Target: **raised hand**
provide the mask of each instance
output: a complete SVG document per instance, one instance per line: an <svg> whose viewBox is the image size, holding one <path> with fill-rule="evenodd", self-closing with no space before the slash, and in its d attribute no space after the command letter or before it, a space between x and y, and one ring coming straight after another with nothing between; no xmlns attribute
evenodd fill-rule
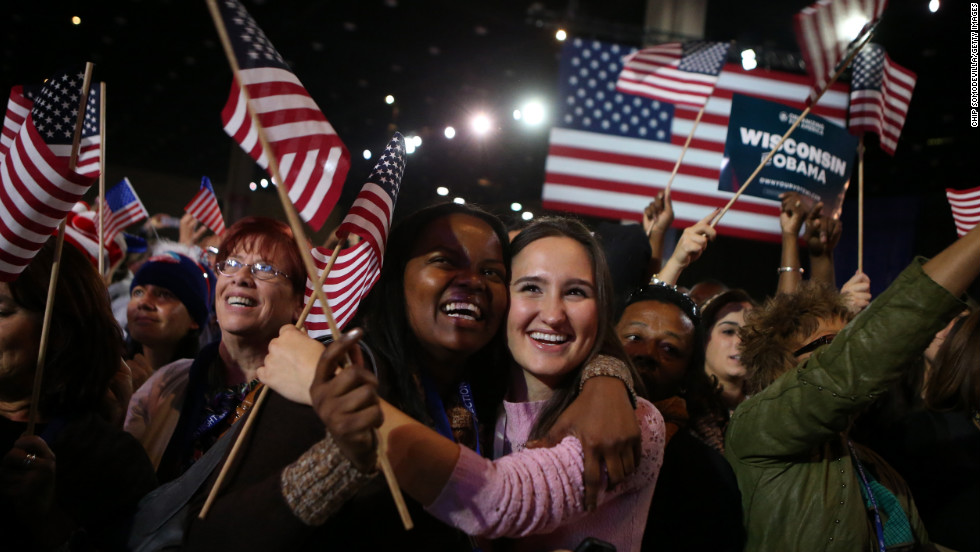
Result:
<svg viewBox="0 0 980 552"><path fill-rule="evenodd" d="M865 308L871 302L872 296L870 290L870 280L867 275L859 271L854 274L841 288L841 295L850 312L856 314Z"/></svg>
<svg viewBox="0 0 980 552"><path fill-rule="evenodd" d="M674 219L674 214L669 190L665 190L658 193L655 199L648 204L644 210L643 215L643 228L645 233L649 236L655 233L663 234L670 226Z"/></svg>

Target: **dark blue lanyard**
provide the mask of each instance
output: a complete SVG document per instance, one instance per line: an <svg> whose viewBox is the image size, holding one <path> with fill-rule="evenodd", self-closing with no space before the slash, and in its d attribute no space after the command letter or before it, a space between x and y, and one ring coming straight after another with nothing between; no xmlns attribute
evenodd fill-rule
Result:
<svg viewBox="0 0 980 552"><path fill-rule="evenodd" d="M455 438L443 403L435 385L427 374L423 373L421 377L426 397L426 405L430 415L434 421L437 432L455 442ZM458 390L458 395L462 404L472 415L476 445L475 452L482 457L479 434L478 421L470 387L468 383L464 381L459 383Z"/></svg>
<svg viewBox="0 0 980 552"><path fill-rule="evenodd" d="M885 552L886 548L883 532L883 525L880 516L879 511L869 480L866 475L862 464L859 459L851 441L849 439L847 443L854 462L858 470L863 486L872 505L874 516L874 520L878 543L878 548L880 552Z"/></svg>

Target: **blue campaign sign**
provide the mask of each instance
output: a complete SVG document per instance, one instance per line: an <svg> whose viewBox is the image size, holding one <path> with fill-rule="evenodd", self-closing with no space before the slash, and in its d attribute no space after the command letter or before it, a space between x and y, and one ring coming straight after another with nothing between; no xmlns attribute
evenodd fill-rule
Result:
<svg viewBox="0 0 980 552"><path fill-rule="evenodd" d="M744 194L778 201L781 193L792 191L799 193L811 206L820 200L824 202L823 214L838 217L851 174L857 145L857 138L838 125L818 116L808 114L746 189ZM781 104L734 93L723 162L718 190L736 192L799 117L801 112Z"/></svg>

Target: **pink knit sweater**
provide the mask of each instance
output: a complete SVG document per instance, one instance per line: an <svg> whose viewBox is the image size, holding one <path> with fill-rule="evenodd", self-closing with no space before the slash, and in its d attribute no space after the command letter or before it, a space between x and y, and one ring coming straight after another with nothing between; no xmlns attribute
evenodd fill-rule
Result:
<svg viewBox="0 0 980 552"><path fill-rule="evenodd" d="M438 518L470 534L490 537L520 537L516 549L521 550L573 549L585 538L591 536L613 543L620 551L639 551L651 499L663 459L665 429L662 416L651 403L639 398L636 413L642 435L642 457L636 470L626 481L611 490L600 493L598 509L588 514L584 511L583 452L581 443L575 437L567 437L557 446L546 449L523 449L529 432L544 403L504 403L504 412L498 420L495 450L513 453L493 461L485 459L464 447L450 479L437 498L427 509Z"/></svg>

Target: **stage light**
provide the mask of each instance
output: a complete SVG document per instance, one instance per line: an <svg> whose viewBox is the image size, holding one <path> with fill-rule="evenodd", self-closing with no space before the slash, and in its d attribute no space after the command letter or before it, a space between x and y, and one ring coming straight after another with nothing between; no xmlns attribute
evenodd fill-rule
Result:
<svg viewBox="0 0 980 552"><path fill-rule="evenodd" d="M371 159L372 155L372 153L369 149L365 149L362 153L364 159L367 160Z"/></svg>
<svg viewBox="0 0 980 552"><path fill-rule="evenodd" d="M444 131L444 134L447 139L452 139L456 136L456 132L455 128L451 126L447 126Z"/></svg>
<svg viewBox="0 0 980 552"><path fill-rule="evenodd" d="M528 221L532 220L534 216L532 212L528 211L526 211L522 213L521 218L526 221Z"/></svg>
<svg viewBox="0 0 980 552"><path fill-rule="evenodd" d="M862 30L868 22L866 18L860 15L856 15L846 19L839 27L838 32L840 36L848 41L853 40L859 36Z"/></svg>
<svg viewBox="0 0 980 552"><path fill-rule="evenodd" d="M555 37L558 41L562 41L566 40L567 36L567 34L565 30L564 29L560 29L556 32Z"/></svg>
<svg viewBox="0 0 980 552"><path fill-rule="evenodd" d="M269 182L267 179L264 178L259 181L259 183L263 189L268 188Z"/></svg>
<svg viewBox="0 0 980 552"><path fill-rule="evenodd" d="M486 135L491 129L492 123L489 117L484 114L479 114L474 116L471 123L475 133L479 135Z"/></svg>
<svg viewBox="0 0 980 552"><path fill-rule="evenodd" d="M410 137L405 137L405 141L406 151L407 154L412 154L416 151L416 146L414 140Z"/></svg>
<svg viewBox="0 0 980 552"><path fill-rule="evenodd" d="M415 147L417 148L421 147L422 143L422 139L420 136L416 135L411 138L412 141Z"/></svg>
<svg viewBox="0 0 980 552"><path fill-rule="evenodd" d="M395 99L394 96L390 95L385 96L385 100L386 104L390 105L394 103Z"/></svg>
<svg viewBox="0 0 980 552"><path fill-rule="evenodd" d="M523 115L520 109L515 109L513 112L513 117L516 121L521 119Z"/></svg>
<svg viewBox="0 0 980 552"><path fill-rule="evenodd" d="M437 187L436 191L437 195L442 196L446 196L450 193L449 192L448 188L442 186L438 187Z"/></svg>
<svg viewBox="0 0 980 552"><path fill-rule="evenodd" d="M453 200L454 203L459 204L465 204L465 200L461 197L455 197Z"/></svg>
<svg viewBox="0 0 980 552"><path fill-rule="evenodd" d="M940 6L940 0L930 0L929 4L928 6L931 13L936 13L938 10Z"/></svg>
<svg viewBox="0 0 980 552"><path fill-rule="evenodd" d="M521 210L523 208L521 203L517 202L513 202L510 207L512 211L516 212Z"/></svg>
<svg viewBox="0 0 980 552"><path fill-rule="evenodd" d="M538 125L544 121L545 115L545 110L543 105L540 101L532 100L526 104L522 110L524 122L529 125L534 126Z"/></svg>
<svg viewBox="0 0 980 552"><path fill-rule="evenodd" d="M250 182L249 186L250 190L254 192L255 191L257 190L257 184L254 182Z"/></svg>
<svg viewBox="0 0 980 552"><path fill-rule="evenodd" d="M751 70L757 67L757 62L756 53L751 49L746 49L741 52L742 63L743 69L747 70Z"/></svg>

